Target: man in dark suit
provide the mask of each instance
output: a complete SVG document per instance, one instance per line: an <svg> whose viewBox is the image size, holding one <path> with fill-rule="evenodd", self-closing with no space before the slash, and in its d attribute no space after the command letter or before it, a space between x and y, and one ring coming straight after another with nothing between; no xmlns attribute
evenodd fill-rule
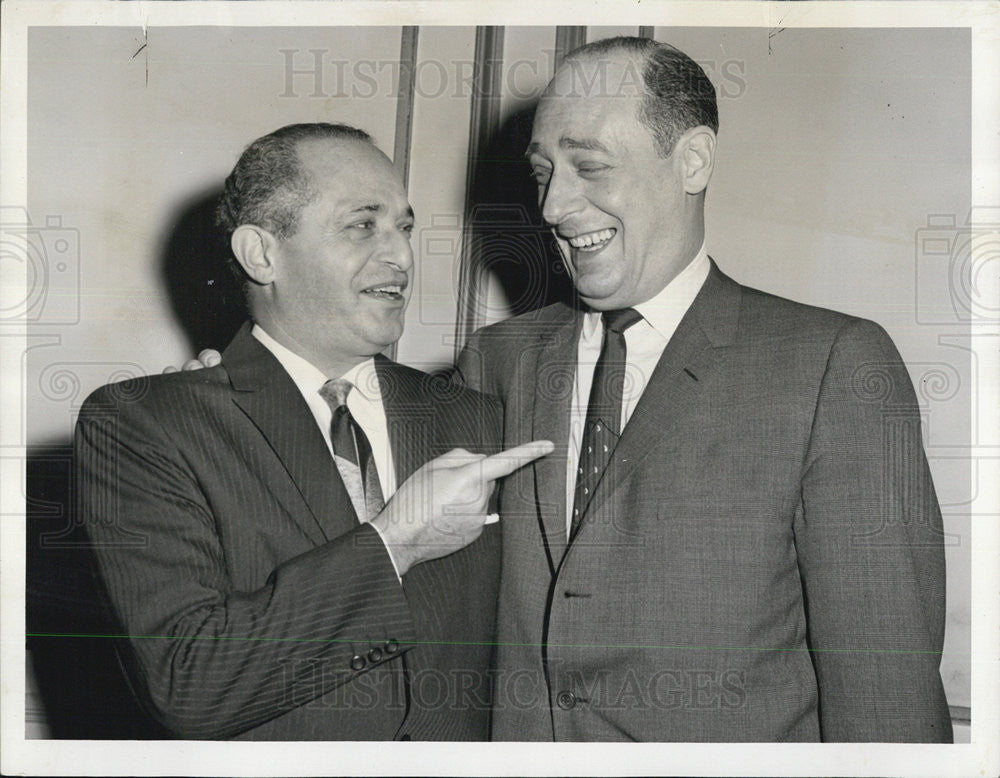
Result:
<svg viewBox="0 0 1000 778"><path fill-rule="evenodd" d="M799 304L742 286L721 272L704 247L704 199L715 158L718 123L714 89L701 68L679 50L649 40L624 37L590 44L571 54L557 71L538 107L527 155L537 181L542 217L552 228L582 305L559 304L479 330L463 352L459 367L466 383L503 400L506 445L541 437L556 442L556 453L506 479L501 494L503 540L494 739L503 740L828 741L951 741L951 727L939 672L944 626L944 565L940 514L920 440L918 406L905 368L885 331L872 322Z"/></svg>
<svg viewBox="0 0 1000 778"><path fill-rule="evenodd" d="M452 388L379 355L400 337L412 263L410 243L413 215L399 177L365 133L342 125L312 124L288 126L249 145L227 181L219 213L246 281L250 318L213 368L103 387L90 396L80 414L76 439L82 519L91 536L111 604L128 637L121 652L134 688L158 719L179 737L261 739L480 739L487 735L499 544L495 526L484 529L492 483L531 456L551 450L544 445L499 455L499 415L495 402L471 390Z"/></svg>

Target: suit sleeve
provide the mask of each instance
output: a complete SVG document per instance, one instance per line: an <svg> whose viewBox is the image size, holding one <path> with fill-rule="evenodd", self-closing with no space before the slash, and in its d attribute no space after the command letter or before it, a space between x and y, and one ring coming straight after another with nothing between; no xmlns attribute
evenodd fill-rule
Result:
<svg viewBox="0 0 1000 778"><path fill-rule="evenodd" d="M409 610L385 546L368 524L274 567L264 585L253 591L235 591L212 510L196 476L157 419L139 403L117 403L107 387L90 398L81 411L74 440L80 499L80 517L90 536L110 600L134 651L135 671L154 712L171 731L184 738L227 738L263 723L361 675L350 661L378 646L386 662L415 639ZM362 673L379 663L366 660Z"/></svg>
<svg viewBox="0 0 1000 778"><path fill-rule="evenodd" d="M950 742L953 735L939 671L944 632L945 586L942 519L922 446L918 407L910 379L896 349L884 331L872 322L853 321L842 328L832 345L815 412L801 490L801 509L795 521L795 539L806 604L809 644L818 681L821 734L823 741Z"/></svg>

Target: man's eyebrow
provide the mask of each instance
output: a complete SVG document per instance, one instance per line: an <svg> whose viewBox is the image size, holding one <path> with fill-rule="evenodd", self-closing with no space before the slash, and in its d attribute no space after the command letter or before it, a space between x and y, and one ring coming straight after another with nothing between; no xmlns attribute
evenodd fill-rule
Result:
<svg viewBox="0 0 1000 778"><path fill-rule="evenodd" d="M350 214L365 213L373 213L377 214L386 210L385 205L378 203L367 203L351 209ZM403 215L415 220L415 215L411 206L407 206L407 207Z"/></svg>
<svg viewBox="0 0 1000 778"><path fill-rule="evenodd" d="M591 138L574 139L569 137L563 136L559 142L560 147L564 149L578 149L610 153L608 148L598 140Z"/></svg>
<svg viewBox="0 0 1000 778"><path fill-rule="evenodd" d="M361 213L378 213L384 210L384 206L378 203L366 203L351 209L350 214Z"/></svg>
<svg viewBox="0 0 1000 778"><path fill-rule="evenodd" d="M559 141L559 146L563 149L575 149L595 151L610 153L609 149L601 142L593 138L584 138L578 139L566 136L562 136ZM528 157L541 151L541 144L537 142L531 142L526 149L524 156Z"/></svg>

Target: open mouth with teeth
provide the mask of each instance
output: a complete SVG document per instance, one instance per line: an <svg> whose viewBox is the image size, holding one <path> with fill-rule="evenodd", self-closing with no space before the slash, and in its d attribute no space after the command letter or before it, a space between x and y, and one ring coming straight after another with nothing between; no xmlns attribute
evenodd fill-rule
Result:
<svg viewBox="0 0 1000 778"><path fill-rule="evenodd" d="M601 250L612 240L616 233L616 229L612 228L608 228L578 235L567 239L571 247L575 250L585 252L595 252Z"/></svg>
<svg viewBox="0 0 1000 778"><path fill-rule="evenodd" d="M384 284L375 286L362 290L362 294L380 300L396 302L401 302L404 300L403 293L405 286L398 284Z"/></svg>

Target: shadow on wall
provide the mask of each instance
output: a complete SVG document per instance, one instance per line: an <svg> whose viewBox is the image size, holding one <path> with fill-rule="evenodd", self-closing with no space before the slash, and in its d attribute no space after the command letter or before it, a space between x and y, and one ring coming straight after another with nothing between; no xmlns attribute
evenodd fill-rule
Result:
<svg viewBox="0 0 1000 778"><path fill-rule="evenodd" d="M494 138L488 142L477 159L468 199L472 242L468 272L472 288L479 291L478 319L494 318L525 313L559 301L573 304L574 298L573 288L551 233L541 220L537 200L537 188L523 155L529 142L536 105L532 105L515 112L504 122ZM506 298L502 308L496 311L486 309L486 275L492 275L500 285Z"/></svg>
<svg viewBox="0 0 1000 778"><path fill-rule="evenodd" d="M123 632L106 606L106 598L96 573L95 560L83 527L76 521L71 444L67 441L55 441L47 445L32 447L27 451L26 644L34 677L35 692L26 698L26 721L28 732L39 728L55 739L162 739L171 737L140 706L131 693L118 662L116 647Z"/></svg>
<svg viewBox="0 0 1000 778"><path fill-rule="evenodd" d="M26 491L27 533L26 564L26 644L35 687L26 700L26 723L29 732L47 732L49 737L77 739L166 739L171 735L147 714L129 688L116 648L124 643L123 631L109 608L84 527L77 518L71 440L55 440L27 451ZM240 283L228 266L229 247L220 230L214 226L214 209L220 192L216 189L198 194L180 207L161 251L161 273L176 319L185 332L193 356L204 348L224 349L246 317Z"/></svg>
<svg viewBox="0 0 1000 778"><path fill-rule="evenodd" d="M174 315L183 329L190 345L192 357L204 348L224 349L247 317L240 281L229 266L231 254L226 236L214 223L214 212L221 190L216 188L198 194L181 207L162 250L161 271Z"/></svg>

